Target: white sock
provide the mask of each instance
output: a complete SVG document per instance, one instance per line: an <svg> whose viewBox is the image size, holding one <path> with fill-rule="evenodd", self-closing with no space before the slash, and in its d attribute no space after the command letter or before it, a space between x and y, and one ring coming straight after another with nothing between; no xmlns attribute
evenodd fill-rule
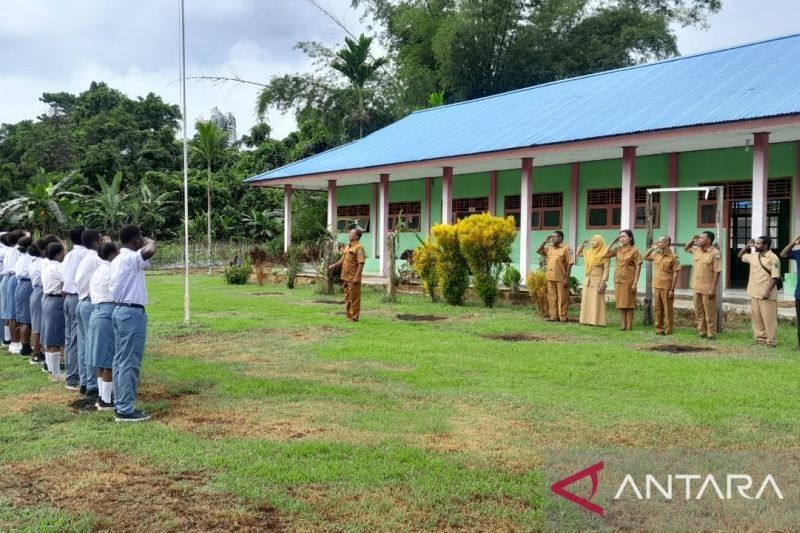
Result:
<svg viewBox="0 0 800 533"><path fill-rule="evenodd" d="M96 380L99 393L101 394L103 389L103 382L101 378L99 376Z"/></svg>
<svg viewBox="0 0 800 533"><path fill-rule="evenodd" d="M9 326L4 326L4 340L9 341L10 341L11 337L11 331Z"/></svg>
<svg viewBox="0 0 800 533"><path fill-rule="evenodd" d="M58 379L61 375L60 360L60 352L52 352L52 361L51 372L54 377Z"/></svg>
<svg viewBox="0 0 800 533"><path fill-rule="evenodd" d="M48 370L50 370L52 363L51 364L52 357L50 352L44 352L45 359L45 363Z"/></svg>
<svg viewBox="0 0 800 533"><path fill-rule="evenodd" d="M102 382L103 386L102 399L104 403L110 404L111 402L113 383L111 382Z"/></svg>

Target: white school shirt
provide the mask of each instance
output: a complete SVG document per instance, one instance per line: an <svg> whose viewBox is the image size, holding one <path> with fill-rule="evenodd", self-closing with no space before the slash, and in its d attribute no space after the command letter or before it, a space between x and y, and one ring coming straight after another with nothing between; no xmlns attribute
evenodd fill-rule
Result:
<svg viewBox="0 0 800 533"><path fill-rule="evenodd" d="M4 259L8 248L7 246L1 243L0 244L0 275L4 275L5 273Z"/></svg>
<svg viewBox="0 0 800 533"><path fill-rule="evenodd" d="M127 248L122 248L118 256L110 264L110 288L115 303L125 303L143 305L147 304L148 299L145 281L145 269L150 268L150 261L145 261L140 252L131 250Z"/></svg>
<svg viewBox="0 0 800 533"><path fill-rule="evenodd" d="M62 265L64 283L63 292L71 294L77 294L78 290L75 281L75 276L78 266L88 250L81 245L75 245L72 251L71 251L66 255Z"/></svg>
<svg viewBox="0 0 800 533"><path fill-rule="evenodd" d="M77 268L75 275L75 282L79 299L89 298L89 290L91 277L102 261L95 250L87 250L87 251Z"/></svg>
<svg viewBox="0 0 800 533"><path fill-rule="evenodd" d="M4 259L4 273L9 274L14 273L14 268L19 255L19 253L15 245L12 247L8 247Z"/></svg>
<svg viewBox="0 0 800 533"><path fill-rule="evenodd" d="M39 257L32 257L31 261L30 270L30 277L33 287L41 286L41 271L43 263L43 259Z"/></svg>
<svg viewBox="0 0 800 533"><path fill-rule="evenodd" d="M14 271L17 278L21 279L30 277L29 271L30 265L30 261L33 257L26 253L20 253L18 258L15 264Z"/></svg>
<svg viewBox="0 0 800 533"><path fill-rule="evenodd" d="M63 287L63 263L50 260L43 267L41 277L44 294L61 294Z"/></svg>
<svg viewBox="0 0 800 533"><path fill-rule="evenodd" d="M91 277L89 285L89 292L92 304L109 303L114 302L110 287L110 262L101 260L99 265L94 272Z"/></svg>

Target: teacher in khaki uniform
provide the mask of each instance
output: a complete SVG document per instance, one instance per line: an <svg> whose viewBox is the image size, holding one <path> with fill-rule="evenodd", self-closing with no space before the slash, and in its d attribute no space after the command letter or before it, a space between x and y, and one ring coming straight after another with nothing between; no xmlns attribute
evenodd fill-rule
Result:
<svg viewBox="0 0 800 533"><path fill-rule="evenodd" d="M365 252L363 247L360 242L362 232L359 228L355 228L349 231L349 244L344 248L342 258L328 268L332 270L341 266L342 268L341 277L343 285L346 307L346 312L348 320L355 322L359 321L361 302L361 282L365 259Z"/></svg>
<svg viewBox="0 0 800 533"><path fill-rule="evenodd" d="M780 277L780 262L778 256L771 251L771 239L766 236L760 236L755 241L751 239L745 247L739 252L738 257L750 267L747 292L751 299L751 318L754 335L754 339L757 344L764 344L773 348L777 346L777 287ZM752 246L754 253L749 252Z"/></svg>
<svg viewBox="0 0 800 533"><path fill-rule="evenodd" d="M716 296L721 270L720 252L713 246L715 236L713 232L707 231L693 237L686 245L684 250L692 254L693 258L692 288L693 292L693 301L698 333L701 338L706 337L710 340L715 340L717 332L717 317Z"/></svg>
<svg viewBox="0 0 800 533"><path fill-rule="evenodd" d="M621 322L620 331L628 331L632 330L636 305L636 298L639 278L641 270L642 260L640 251L636 248L633 232L626 228L613 240L606 254L606 258L615 258L614 284L615 288L615 305L619 312ZM617 243L621 244L615 248L612 247Z"/></svg>
<svg viewBox="0 0 800 533"><path fill-rule="evenodd" d="M678 256L671 249L672 239L668 236L661 236L646 253L644 260L653 262L653 276L652 283L654 307L654 324L657 335L672 335L674 324L674 292L681 266Z"/></svg>
<svg viewBox="0 0 800 533"><path fill-rule="evenodd" d="M548 321L568 322L569 292L569 281L571 270L575 260L571 248L563 244L563 231L554 231L540 246L537 250L538 254L546 258L546 271L549 317Z"/></svg>

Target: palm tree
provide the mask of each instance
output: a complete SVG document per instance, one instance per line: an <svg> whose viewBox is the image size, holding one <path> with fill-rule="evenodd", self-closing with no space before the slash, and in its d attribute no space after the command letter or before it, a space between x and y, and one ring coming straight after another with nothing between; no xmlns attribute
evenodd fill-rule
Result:
<svg viewBox="0 0 800 533"><path fill-rule="evenodd" d="M121 172L117 172L109 184L104 177L97 177L100 189L89 201L89 206L87 217L94 227L102 228L107 235L115 235L119 228L127 222L129 216L128 195L122 189L122 180L123 176Z"/></svg>
<svg viewBox="0 0 800 533"><path fill-rule="evenodd" d="M51 181L42 174L26 185L26 191L17 194L15 198L0 204L0 217L19 225L32 229L37 228L44 234L62 227L66 225L69 217L79 208L75 201L85 197L81 194L67 189L75 173L71 172L57 181Z"/></svg>
<svg viewBox="0 0 800 533"><path fill-rule="evenodd" d="M208 274L212 274L211 263L211 202L212 164L225 150L229 134L221 129L212 121L199 121L196 123L197 137L191 141L191 148L193 152L203 158L206 164L207 172L207 216Z"/></svg>
<svg viewBox="0 0 800 533"><path fill-rule="evenodd" d="M283 217L283 210L271 210L266 209L262 211L254 208L249 213L245 213L242 217L242 221L248 230L248 235L252 238L257 240L266 241L272 239L276 232L275 221Z"/></svg>
<svg viewBox="0 0 800 533"><path fill-rule="evenodd" d="M146 235L154 235L157 229L163 228L166 219L164 215L165 210L176 203L170 199L173 195L172 191L159 194L154 193L146 181L142 181L139 185L139 195L130 205L130 217L132 222L140 226Z"/></svg>
<svg viewBox="0 0 800 533"><path fill-rule="evenodd" d="M357 41L346 36L345 41L346 47L338 51L330 66L341 73L349 79L356 91L358 99L359 125L359 138L363 137L363 125L365 120L364 99L363 95L365 86L374 76L377 70L387 63L387 58L377 58L370 62L370 49L373 38L361 34Z"/></svg>

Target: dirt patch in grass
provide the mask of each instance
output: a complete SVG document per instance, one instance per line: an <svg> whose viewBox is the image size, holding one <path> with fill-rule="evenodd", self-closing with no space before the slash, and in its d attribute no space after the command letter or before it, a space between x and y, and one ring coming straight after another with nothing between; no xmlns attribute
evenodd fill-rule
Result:
<svg viewBox="0 0 800 533"><path fill-rule="evenodd" d="M428 314L397 314L396 317L397 319L402 321L421 322L433 322L437 321L446 320L447 316Z"/></svg>
<svg viewBox="0 0 800 533"><path fill-rule="evenodd" d="M692 353L713 352L714 348L694 345L659 344L661 345L656 345L649 348L650 351L674 354Z"/></svg>
<svg viewBox="0 0 800 533"><path fill-rule="evenodd" d="M42 404L57 405L64 405L69 399L74 397L74 393L66 391L63 386L55 385L45 388L35 392L13 395L0 399L0 414L22 414L30 412L38 405Z"/></svg>
<svg viewBox="0 0 800 533"><path fill-rule="evenodd" d="M344 300L338 301L339 300L320 299L316 299L312 301L314 302L313 303L323 304L338 305L344 305L345 301Z"/></svg>
<svg viewBox="0 0 800 533"><path fill-rule="evenodd" d="M67 405L72 410L76 412L92 412L97 410L95 405L97 401L97 398L91 399L83 397L79 397Z"/></svg>
<svg viewBox="0 0 800 533"><path fill-rule="evenodd" d="M139 464L128 457L114 452L89 450L56 458L55 462L40 464L11 464L0 467L0 492L14 507L29 508L45 506L60 509L72 514L91 514L97 519L92 529L122 531L279 531L284 529L277 511L266 505L256 507L248 505L234 496L208 490L202 474L191 472L170 473L152 466ZM87 469L75 468L75 465L93 465Z"/></svg>
<svg viewBox="0 0 800 533"><path fill-rule="evenodd" d="M250 295L257 296L280 295L282 295L286 293L275 291L261 291L259 292L254 292Z"/></svg>
<svg viewBox="0 0 800 533"><path fill-rule="evenodd" d="M550 339L528 333L505 333L501 334L482 334L481 337L493 340L498 340L512 342L526 342L549 341Z"/></svg>

